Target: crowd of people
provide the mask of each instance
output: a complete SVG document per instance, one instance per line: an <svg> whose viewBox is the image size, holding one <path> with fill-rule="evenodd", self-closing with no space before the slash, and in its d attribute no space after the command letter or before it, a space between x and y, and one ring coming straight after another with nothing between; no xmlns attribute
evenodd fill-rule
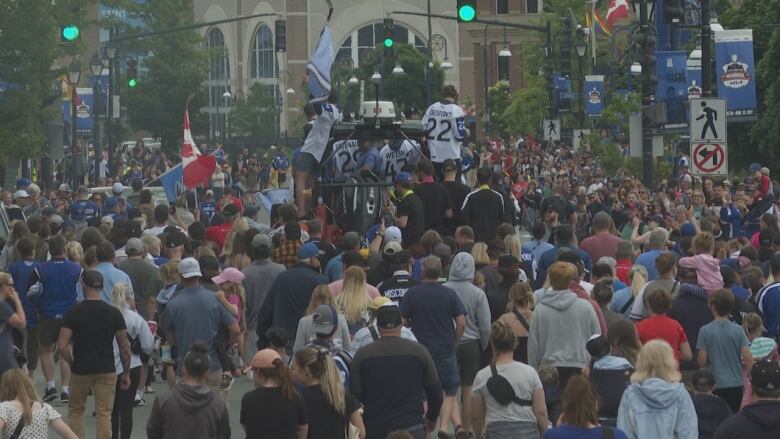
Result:
<svg viewBox="0 0 780 439"><path fill-rule="evenodd" d="M231 438L229 396L234 381L251 377L254 387L235 409L247 438L423 438L434 432L440 438L680 438L780 438L780 368L777 344L780 322L780 208L769 170L755 163L742 182L691 176L683 156L675 174L651 189L622 171L609 176L587 152L519 139L485 144L483 149L459 146L468 135L454 89L446 86L443 99L423 115L429 137L420 156L395 171L389 201L368 230L349 231L330 243L322 220L292 203L274 206L274 223L263 223L260 207L241 195L256 188L251 177L246 188L217 177L202 191L187 193L170 206L157 203L140 178L114 183L106 193L64 185L48 197L26 178L1 199L7 211L19 210L0 254L0 426L5 436L45 437L48 425L63 437L84 437L84 412L89 394L93 396L98 437L130 438L133 427L133 407L147 402L153 380L167 380L169 389L156 396L146 428L148 437ZM325 155L311 143L293 162L293 174L305 181ZM330 124L338 112L333 101L312 116ZM237 163L223 154L219 165L256 166L244 153ZM31 381L39 364L46 383L39 396ZM48 403L67 403L68 424Z"/></svg>

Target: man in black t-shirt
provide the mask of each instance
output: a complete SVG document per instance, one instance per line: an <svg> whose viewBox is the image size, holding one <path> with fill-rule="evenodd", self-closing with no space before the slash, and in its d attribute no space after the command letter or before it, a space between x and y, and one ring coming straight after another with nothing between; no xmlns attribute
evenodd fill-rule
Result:
<svg viewBox="0 0 780 439"><path fill-rule="evenodd" d="M443 233L446 220L451 219L453 215L453 211L450 201L449 195L444 185L434 180L434 170L433 163L427 160L419 163L419 169L422 175L420 183L414 188L414 192L422 200L424 209L425 227L426 231L432 229L437 231Z"/></svg>
<svg viewBox="0 0 780 439"><path fill-rule="evenodd" d="M102 438L111 436L111 417L114 401L117 376L114 362L113 343L115 338L119 346L120 357L124 372L121 376L120 389L127 389L130 384L130 362L131 352L124 320L120 311L101 300L103 285L103 276L96 270L85 271L82 277L85 300L75 305L65 314L58 341L58 350L63 359L71 366L70 395L68 403L70 427L78 437L85 437L83 417L88 392L93 389L95 398L96 436ZM73 344L72 354L69 345L71 340Z"/></svg>
<svg viewBox="0 0 780 439"><path fill-rule="evenodd" d="M442 167L444 175L444 179L443 184L449 194L450 204L452 207L453 216L445 221L445 236L453 236L456 230L456 227L464 224L461 213L461 208L466 197L470 192L470 188L460 181L456 179L458 172L458 166L454 160L449 159L444 161Z"/></svg>
<svg viewBox="0 0 780 439"><path fill-rule="evenodd" d="M410 173L406 172L401 172L396 175L395 181L396 187L396 209L393 219L394 224L402 230L402 240L404 249L418 243L425 230L425 210L421 198L412 191L412 177Z"/></svg>
<svg viewBox="0 0 780 439"><path fill-rule="evenodd" d="M503 196L490 187L492 172L489 168L484 167L477 170L477 177L479 188L466 196L461 212L466 223L471 226L475 233L475 241L480 242L488 242L496 237L496 229L504 220L505 209Z"/></svg>

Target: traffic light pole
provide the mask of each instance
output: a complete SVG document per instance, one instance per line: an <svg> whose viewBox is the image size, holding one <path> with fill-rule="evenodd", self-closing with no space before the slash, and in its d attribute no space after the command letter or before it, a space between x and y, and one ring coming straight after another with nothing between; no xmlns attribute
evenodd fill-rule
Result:
<svg viewBox="0 0 780 439"><path fill-rule="evenodd" d="M194 24L145 32L126 35L122 35L114 37L110 36L109 42L119 42L136 39L188 30L196 29L215 25L262 17L277 16L280 14L274 13L262 13L248 16L243 16L226 19L207 22L196 23Z"/></svg>
<svg viewBox="0 0 780 439"><path fill-rule="evenodd" d="M712 56L711 43L712 33L710 25L710 0L701 0L701 46L702 56L701 60L702 80L702 96L711 96L712 90Z"/></svg>
<svg viewBox="0 0 780 439"><path fill-rule="evenodd" d="M641 106L640 106L642 125L642 151L643 173L643 180L645 187L649 188L653 187L654 177L653 149L652 140L652 132L651 128L652 120L649 116L649 112L652 111L652 100L651 96L655 91L650 89L652 83L648 80L644 80L641 85ZM650 31L647 6L647 0L643 0L640 4L640 32L644 34L648 39L652 31ZM655 73L649 71L645 72L648 66L643 66L643 77L650 78ZM647 46L643 48L647 51ZM653 52L652 56L656 56Z"/></svg>

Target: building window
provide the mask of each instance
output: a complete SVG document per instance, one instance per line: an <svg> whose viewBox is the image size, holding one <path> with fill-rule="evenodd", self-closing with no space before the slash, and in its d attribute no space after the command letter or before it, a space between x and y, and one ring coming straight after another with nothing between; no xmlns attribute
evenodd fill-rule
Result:
<svg viewBox="0 0 780 439"><path fill-rule="evenodd" d="M363 58L363 54L374 49L383 43L383 23L373 23L362 27L348 35L340 47L337 53L337 59L343 56L351 56L356 67L360 65L359 62ZM393 30L394 38L395 42L409 44L414 46L424 54L427 54L427 47L425 41L408 28L396 23Z"/></svg>
<svg viewBox="0 0 780 439"><path fill-rule="evenodd" d="M499 15L504 15L509 13L508 0L497 0L496 3L496 14Z"/></svg>
<svg viewBox="0 0 780 439"><path fill-rule="evenodd" d="M221 30L217 28L213 28L208 31L206 42L209 53L209 79L208 83L209 93L209 109L211 124L212 135L216 136L221 133L226 125L226 109L219 113L219 106L225 106L222 96L228 90L228 86L230 79L230 71L227 48L225 47L224 36Z"/></svg>
<svg viewBox="0 0 780 439"><path fill-rule="evenodd" d="M510 57L506 57L498 56L497 59L497 74L498 72L497 81L509 81L509 65Z"/></svg>
<svg viewBox="0 0 780 439"><path fill-rule="evenodd" d="M252 79L265 78L275 78L277 73L275 58L274 44L272 32L267 25L261 24L256 31L251 44L250 53L251 57L250 62L250 76Z"/></svg>
<svg viewBox="0 0 780 439"><path fill-rule="evenodd" d="M540 8L540 4L541 0L526 0L526 13L529 14L539 14Z"/></svg>

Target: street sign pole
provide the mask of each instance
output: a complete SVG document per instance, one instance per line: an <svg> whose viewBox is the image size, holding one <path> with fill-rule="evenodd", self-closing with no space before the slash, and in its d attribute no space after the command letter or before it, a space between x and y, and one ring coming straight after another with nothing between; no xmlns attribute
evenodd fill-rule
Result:
<svg viewBox="0 0 780 439"><path fill-rule="evenodd" d="M728 175L728 157L726 111L726 100L722 98L709 98L705 97L698 99L690 99L690 110L691 168L692 173L696 175L708 175L723 176Z"/></svg>

